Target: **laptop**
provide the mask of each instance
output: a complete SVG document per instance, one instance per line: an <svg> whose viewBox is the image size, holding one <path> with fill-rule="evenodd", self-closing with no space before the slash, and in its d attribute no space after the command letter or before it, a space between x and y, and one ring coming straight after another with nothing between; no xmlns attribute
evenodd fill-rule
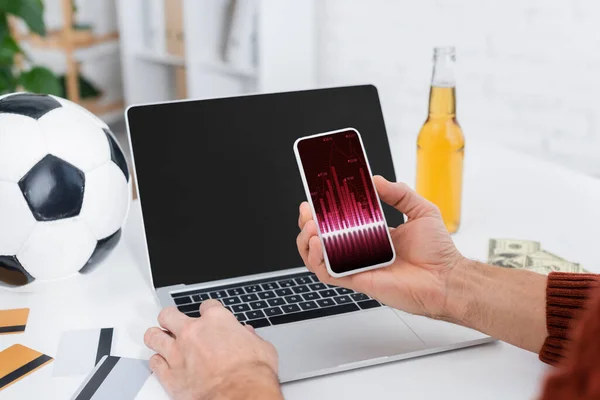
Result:
<svg viewBox="0 0 600 400"><path fill-rule="evenodd" d="M463 327L408 314L388 307L362 293L321 283L305 268L296 248L298 205L306 199L293 151L293 143L299 137L351 126L360 132L374 173L395 181L394 166L377 91L374 86L366 85L291 92L137 105L129 108L126 115L153 285L161 306L175 306L190 317L200 317L198 309L201 302L209 298L218 299L244 324L252 325L260 336L274 344L280 357L280 381L285 382L485 343L492 340L488 336ZM403 214L384 204L383 208L389 225L396 226L403 223Z"/></svg>

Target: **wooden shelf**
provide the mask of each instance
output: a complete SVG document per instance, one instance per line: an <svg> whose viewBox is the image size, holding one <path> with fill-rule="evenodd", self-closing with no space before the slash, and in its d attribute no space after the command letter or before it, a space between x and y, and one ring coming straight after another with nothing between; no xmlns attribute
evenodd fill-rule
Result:
<svg viewBox="0 0 600 400"><path fill-rule="evenodd" d="M217 72L223 73L224 74L236 76L244 78L252 79L257 77L257 68L244 68L229 64L223 61L199 61L198 66Z"/></svg>
<svg viewBox="0 0 600 400"><path fill-rule="evenodd" d="M46 36L41 36L33 34L21 35L17 35L17 41L26 40L33 46L38 48L53 49L65 49L65 35L63 30L49 31ZM103 43L114 41L119 39L119 33L115 32L99 36L95 35L89 30L72 30L72 47L75 49L79 49L88 47Z"/></svg>
<svg viewBox="0 0 600 400"><path fill-rule="evenodd" d="M162 64L178 66L185 66L185 59L183 56L179 56L170 54L147 50L142 50L144 51L140 51L135 55L140 59L152 62Z"/></svg>
<svg viewBox="0 0 600 400"><path fill-rule="evenodd" d="M111 102L107 103L103 103L101 98L97 99L89 100L81 100L80 105L84 107L91 112L96 115L100 115L112 112L119 111L124 109L124 100L118 100Z"/></svg>

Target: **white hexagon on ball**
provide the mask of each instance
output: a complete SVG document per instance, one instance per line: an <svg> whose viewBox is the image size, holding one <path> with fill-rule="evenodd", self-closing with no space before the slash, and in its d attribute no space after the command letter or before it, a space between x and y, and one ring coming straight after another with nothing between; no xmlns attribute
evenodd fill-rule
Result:
<svg viewBox="0 0 600 400"><path fill-rule="evenodd" d="M0 198L2 206L0 208L0 255L14 255L20 249L35 226L36 222L18 185L18 184L10 182L0 182Z"/></svg>
<svg viewBox="0 0 600 400"><path fill-rule="evenodd" d="M66 161L85 172L89 171L107 162L110 158L110 148L104 130L86 115L75 110L61 107L48 112L38 120L49 154L50 153Z"/></svg>
<svg viewBox="0 0 600 400"><path fill-rule="evenodd" d="M97 123L100 127L105 129L109 129L108 125L98 117L94 114L85 108L76 103L70 101L56 96L51 95L49 96L53 98L57 101L64 107L68 109L71 109L77 112L81 112L89 118Z"/></svg>
<svg viewBox="0 0 600 400"><path fill-rule="evenodd" d="M86 263L95 249L97 241L93 234L86 224L75 217L67 219L45 222L37 222L32 233L17 254L18 259L27 272L37 279L48 280L67 277L78 272Z"/></svg>
<svg viewBox="0 0 600 400"><path fill-rule="evenodd" d="M0 113L0 181L18 182L21 177L26 174L28 170L45 156L47 151L40 128L36 120L23 115L6 113Z"/></svg>
<svg viewBox="0 0 600 400"><path fill-rule="evenodd" d="M114 162L109 162L86 174L85 190L82 207L79 216L81 220L88 224L98 241L116 232L123 224L127 214L130 202L130 190L129 185L123 173Z"/></svg>

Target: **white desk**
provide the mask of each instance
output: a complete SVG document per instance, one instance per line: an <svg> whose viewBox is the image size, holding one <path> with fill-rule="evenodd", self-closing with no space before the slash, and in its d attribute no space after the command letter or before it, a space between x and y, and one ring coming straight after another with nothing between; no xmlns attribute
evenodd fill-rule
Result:
<svg viewBox="0 0 600 400"><path fill-rule="evenodd" d="M489 145L467 143L463 217L462 227L454 238L460 250L469 257L485 260L488 238L493 237L527 238L540 240L545 248L582 264L591 271L600 272L600 254L595 247L595 241L600 235L600 181L556 166ZM123 240L104 264L90 274L40 286L32 293L0 290L0 308L31 307L31 312L25 334L0 336L0 350L18 342L54 356L63 330L99 327L116 327L112 354L131 357L148 358L151 354L142 343L143 332L154 323L159 307L151 292L148 268L144 258L145 245L140 239L140 220L139 205L134 203ZM534 398L547 367L535 355L503 343L493 344L286 384L283 389L287 399L343 398L348 399L529 399ZM0 393L1 399L69 399L83 378L53 378L50 364ZM412 184L414 180L415 146L413 139L392 141L398 178ZM137 399L161 399L166 398L152 375Z"/></svg>

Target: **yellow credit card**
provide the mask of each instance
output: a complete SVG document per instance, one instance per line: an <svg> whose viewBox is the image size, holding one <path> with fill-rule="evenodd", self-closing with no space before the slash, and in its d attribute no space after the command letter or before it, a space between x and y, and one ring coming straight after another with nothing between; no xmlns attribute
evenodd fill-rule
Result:
<svg viewBox="0 0 600 400"><path fill-rule="evenodd" d="M19 344L16 344L0 352L0 391L28 375L52 361L54 358Z"/></svg>
<svg viewBox="0 0 600 400"><path fill-rule="evenodd" d="M29 308L22 308L20 309L14 309L0 310L0 335L4 334L8 334L21 333L25 331L27 321L29 313Z"/></svg>

